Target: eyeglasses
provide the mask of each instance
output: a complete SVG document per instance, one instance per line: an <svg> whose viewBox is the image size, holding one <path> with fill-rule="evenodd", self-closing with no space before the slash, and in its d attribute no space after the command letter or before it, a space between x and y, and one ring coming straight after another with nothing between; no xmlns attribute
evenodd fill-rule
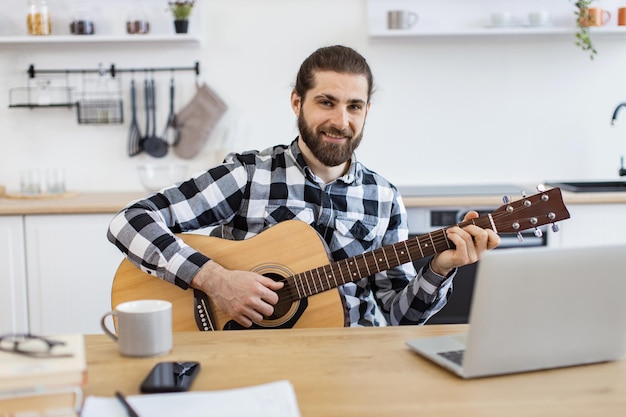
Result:
<svg viewBox="0 0 626 417"><path fill-rule="evenodd" d="M64 346L65 342L56 340L52 340L44 337L30 334L9 334L0 336L0 351L18 354L36 358L61 358L74 356L70 353L54 353L53 349L58 346Z"/></svg>

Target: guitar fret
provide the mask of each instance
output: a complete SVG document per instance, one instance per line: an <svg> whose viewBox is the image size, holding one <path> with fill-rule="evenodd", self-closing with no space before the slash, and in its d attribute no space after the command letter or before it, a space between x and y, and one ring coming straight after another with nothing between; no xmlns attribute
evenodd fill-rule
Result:
<svg viewBox="0 0 626 417"><path fill-rule="evenodd" d="M358 269L357 267L357 272L352 272L350 268L353 264L354 266L354 262L347 260L346 261L348 268L348 270L350 273L352 279L349 281L351 281L355 280L358 276Z"/></svg>
<svg viewBox="0 0 626 417"><path fill-rule="evenodd" d="M383 247L382 252L382 253L384 256L386 264L386 268L383 269L386 270L390 268L391 267L388 260L386 252L386 251ZM379 270L384 270L381 268L379 268Z"/></svg>
<svg viewBox="0 0 626 417"><path fill-rule="evenodd" d="M342 282L344 285L346 282L346 280L343 275L343 271L341 267L338 268L339 270Z"/></svg>
<svg viewBox="0 0 626 417"><path fill-rule="evenodd" d="M398 254L396 250L396 245L392 245L392 249L393 247L395 257L398 263L399 264L403 264L403 263Z"/></svg>
<svg viewBox="0 0 626 417"><path fill-rule="evenodd" d="M299 299L303 298L303 294L300 291L300 289L297 281L301 274L297 274L293 276L293 280L298 296ZM302 280L300 277L300 282L302 282Z"/></svg>
<svg viewBox="0 0 626 417"><path fill-rule="evenodd" d="M428 233L428 238L429 236L432 246L432 247L435 253L437 253L436 247L432 237L432 234L430 233Z"/></svg>
<svg viewBox="0 0 626 417"><path fill-rule="evenodd" d="M308 288L308 292L307 295L312 295L310 284L309 281L308 279L304 281L306 282ZM312 280L313 276L312 271L306 271L310 274Z"/></svg>
<svg viewBox="0 0 626 417"><path fill-rule="evenodd" d="M447 234L445 230L445 229L441 231L445 241L446 247L446 248L450 248L451 246L449 240L448 242Z"/></svg>
<svg viewBox="0 0 626 417"><path fill-rule="evenodd" d="M329 275L328 271L329 269L331 273L330 277L332 277L332 268L330 265L326 265L328 266L323 267L324 274L328 286L325 290L333 288L331 284L329 279Z"/></svg>
<svg viewBox="0 0 626 417"><path fill-rule="evenodd" d="M371 274L367 261L367 257L366 253L361 254L362 257L365 262L365 264L367 271L367 276L371 275Z"/></svg>
<svg viewBox="0 0 626 417"><path fill-rule="evenodd" d="M331 270L332 274L331 273L331 278L332 278L335 284L335 287L339 286L338 282L337 281L335 276L336 272L333 269L333 267L331 263L329 266ZM329 288L332 288L330 282L329 284ZM341 273L341 270L340 271Z"/></svg>

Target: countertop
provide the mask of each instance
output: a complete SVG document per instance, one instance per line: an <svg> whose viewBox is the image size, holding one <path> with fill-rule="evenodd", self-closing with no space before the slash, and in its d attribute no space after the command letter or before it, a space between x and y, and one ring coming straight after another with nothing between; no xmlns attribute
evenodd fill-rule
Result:
<svg viewBox="0 0 626 417"><path fill-rule="evenodd" d="M147 192L78 192L56 197L26 198L0 198L0 215L60 214L115 213L132 201L146 196ZM492 207L502 205L501 196L493 195L432 196L418 196L404 195L403 200L407 207L485 206ZM626 204L626 192L602 193L577 193L562 191L565 204ZM511 195L513 202L521 196Z"/></svg>
<svg viewBox="0 0 626 417"><path fill-rule="evenodd" d="M106 192L86 193L77 192L56 196L42 196L38 198L12 198L4 197L0 198L0 215L54 214L77 214L100 213L116 213L130 202L148 195L144 192Z"/></svg>

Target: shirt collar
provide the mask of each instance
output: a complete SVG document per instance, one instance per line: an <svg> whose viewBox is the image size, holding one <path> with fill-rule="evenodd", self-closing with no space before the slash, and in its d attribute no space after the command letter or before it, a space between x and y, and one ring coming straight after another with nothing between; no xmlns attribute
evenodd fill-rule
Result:
<svg viewBox="0 0 626 417"><path fill-rule="evenodd" d="M300 148L298 144L298 137L289 145L289 151L296 164L309 179L315 182L319 182L318 178L306 163L303 156ZM362 179L362 165L357 161L355 152L353 153L351 163L347 173L340 177L336 180L344 183L348 185L354 185L356 186L361 185Z"/></svg>

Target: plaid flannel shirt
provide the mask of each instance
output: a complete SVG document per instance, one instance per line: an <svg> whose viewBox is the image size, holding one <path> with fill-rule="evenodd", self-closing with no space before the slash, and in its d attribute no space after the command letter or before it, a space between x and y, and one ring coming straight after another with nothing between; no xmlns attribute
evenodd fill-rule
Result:
<svg viewBox="0 0 626 417"><path fill-rule="evenodd" d="M304 161L296 139L289 146L281 145L264 150L229 155L223 163L191 179L130 204L116 215L109 228L108 239L124 252L129 260L143 270L186 289L196 273L209 258L188 246L173 234L214 226L211 234L222 238L240 240L254 236L273 224L290 219L298 219L311 225L325 241L334 260L340 260L407 239L406 211L396 188L381 176L365 167L354 158L349 171L334 182L326 184L316 177ZM338 287L345 302L347 319L351 326L374 326L408 324L422 324L444 306L451 291L453 274L447 278L437 275L427 266L417 273L411 262Z"/></svg>

